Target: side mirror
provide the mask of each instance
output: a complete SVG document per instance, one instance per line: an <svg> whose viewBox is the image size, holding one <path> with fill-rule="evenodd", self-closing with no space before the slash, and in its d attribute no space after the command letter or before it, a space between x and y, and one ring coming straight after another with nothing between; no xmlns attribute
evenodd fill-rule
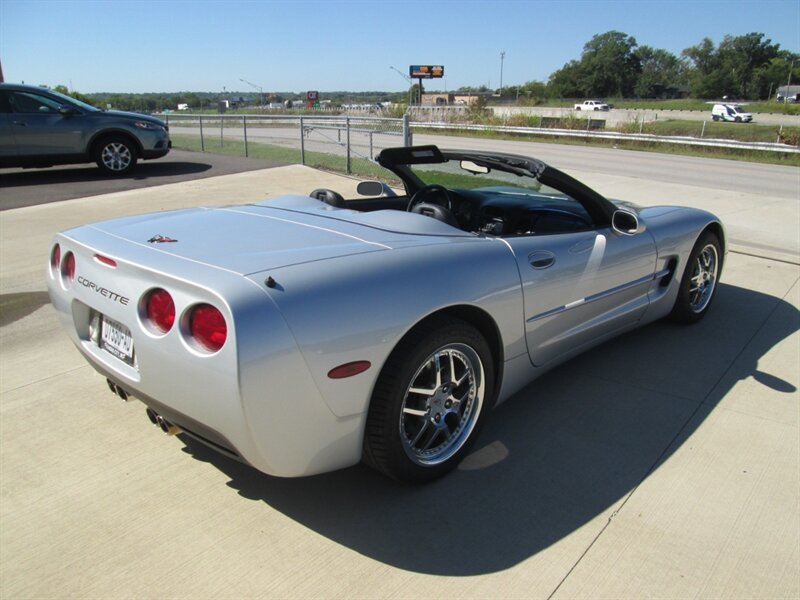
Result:
<svg viewBox="0 0 800 600"><path fill-rule="evenodd" d="M59 107L58 112L63 116L72 116L80 113L79 111L73 107L63 105Z"/></svg>
<svg viewBox="0 0 800 600"><path fill-rule="evenodd" d="M378 181L363 181L358 184L356 189L358 194L362 196L373 197L396 197L396 193L387 185Z"/></svg>
<svg viewBox="0 0 800 600"><path fill-rule="evenodd" d="M639 232L639 221L637 216L633 213L623 210L617 210L613 213L612 220L612 228L618 233L624 235L634 235Z"/></svg>

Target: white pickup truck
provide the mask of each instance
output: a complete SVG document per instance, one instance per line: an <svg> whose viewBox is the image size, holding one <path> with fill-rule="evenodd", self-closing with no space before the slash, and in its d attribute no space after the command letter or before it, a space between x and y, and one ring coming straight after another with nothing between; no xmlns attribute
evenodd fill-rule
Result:
<svg viewBox="0 0 800 600"><path fill-rule="evenodd" d="M574 110L593 110L595 111L602 110L606 111L610 109L609 105L600 101L596 100L585 100L584 102L575 104L574 106Z"/></svg>

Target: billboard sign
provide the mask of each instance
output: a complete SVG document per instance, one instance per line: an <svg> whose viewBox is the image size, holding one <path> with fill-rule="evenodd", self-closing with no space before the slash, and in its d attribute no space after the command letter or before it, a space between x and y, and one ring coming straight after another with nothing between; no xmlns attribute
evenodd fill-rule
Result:
<svg viewBox="0 0 800 600"><path fill-rule="evenodd" d="M409 76L412 78L421 79L442 78L444 75L444 66L440 65L411 65L409 68Z"/></svg>

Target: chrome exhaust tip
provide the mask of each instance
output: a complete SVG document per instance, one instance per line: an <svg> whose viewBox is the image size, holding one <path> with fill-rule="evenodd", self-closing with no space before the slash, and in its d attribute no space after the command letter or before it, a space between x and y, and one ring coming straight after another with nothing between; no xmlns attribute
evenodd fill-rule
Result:
<svg viewBox="0 0 800 600"><path fill-rule="evenodd" d="M130 394L121 387L109 379L106 380L106 381L110 391L124 401L128 401L130 398Z"/></svg>
<svg viewBox="0 0 800 600"><path fill-rule="evenodd" d="M181 431L178 427L172 424L164 418L159 415L156 417L158 425L165 434L170 435L175 435Z"/></svg>

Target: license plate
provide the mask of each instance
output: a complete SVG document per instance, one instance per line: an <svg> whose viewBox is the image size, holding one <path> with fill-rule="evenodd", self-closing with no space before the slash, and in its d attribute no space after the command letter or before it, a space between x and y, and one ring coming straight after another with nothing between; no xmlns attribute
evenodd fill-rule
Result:
<svg viewBox="0 0 800 600"><path fill-rule="evenodd" d="M101 337L100 344L103 349L133 367L134 361L134 351L133 342L130 331L126 326L104 315L101 318Z"/></svg>

